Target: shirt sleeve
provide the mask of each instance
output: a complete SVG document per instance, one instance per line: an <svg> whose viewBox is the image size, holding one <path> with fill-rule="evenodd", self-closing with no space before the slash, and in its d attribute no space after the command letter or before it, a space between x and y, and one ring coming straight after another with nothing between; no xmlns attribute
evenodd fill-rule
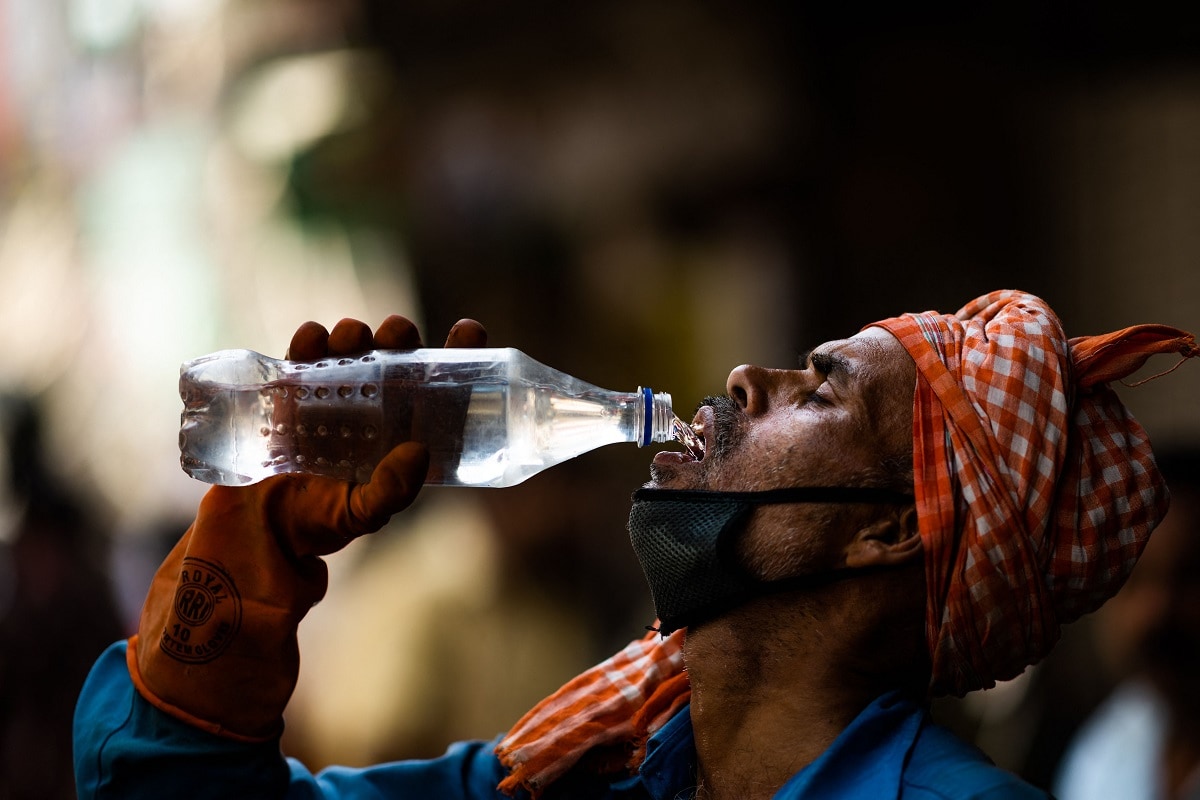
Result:
<svg viewBox="0 0 1200 800"><path fill-rule="evenodd" d="M504 772L493 752L494 743L478 741L455 744L437 759L395 762L362 769L335 767L313 774L298 761L283 757L277 740L254 745L233 741L204 732L157 710L137 693L127 673L124 641L107 648L95 664L78 699L74 724L74 759L78 800L105 800L170 797L203 800L234 797L257 800L405 800L435 797L447 800L508 800L496 788Z"/></svg>

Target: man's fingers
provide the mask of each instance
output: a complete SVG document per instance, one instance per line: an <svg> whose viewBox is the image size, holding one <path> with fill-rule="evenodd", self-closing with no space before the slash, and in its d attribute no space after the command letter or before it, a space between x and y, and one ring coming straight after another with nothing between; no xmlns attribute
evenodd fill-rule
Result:
<svg viewBox="0 0 1200 800"><path fill-rule="evenodd" d="M289 359L300 361L311 361L325 357L328 352L328 345L329 333L324 326L314 321L310 321L302 324L294 333L285 357Z"/></svg>
<svg viewBox="0 0 1200 800"><path fill-rule="evenodd" d="M374 348L374 341L370 328L364 323L356 319L345 318L338 322L329 335L328 342L328 354L336 356L361 354Z"/></svg>
<svg viewBox="0 0 1200 800"><path fill-rule="evenodd" d="M360 529L355 533L372 532L383 526L392 515L406 508L415 499L423 484L428 470L429 460L428 450L424 445L414 442L407 442L396 447L377 465L368 483L354 487L349 498L351 523Z"/></svg>
<svg viewBox="0 0 1200 800"><path fill-rule="evenodd" d="M381 349L395 349L402 350L415 349L423 346L418 329L412 321L399 315L391 315L380 325L374 336L375 346Z"/></svg>
<svg viewBox="0 0 1200 800"><path fill-rule="evenodd" d="M330 333L317 322L306 322L294 333L286 358L308 362L332 355L355 355L375 348L403 350L419 348L423 346L419 331L411 320L399 315L393 315L386 318L373 335L366 323L350 318L340 320ZM479 322L471 319L464 319L454 324L447 337L444 347L485 347L487 343L487 332Z"/></svg>
<svg viewBox="0 0 1200 800"><path fill-rule="evenodd" d="M487 343L487 333L484 327L478 322L472 319L462 319L452 327L447 337L445 346L462 348L467 347L485 347Z"/></svg>

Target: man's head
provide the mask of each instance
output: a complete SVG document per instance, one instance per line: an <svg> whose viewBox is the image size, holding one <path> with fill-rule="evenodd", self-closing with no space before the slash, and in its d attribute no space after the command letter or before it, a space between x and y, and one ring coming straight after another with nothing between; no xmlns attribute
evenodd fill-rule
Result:
<svg viewBox="0 0 1200 800"><path fill-rule="evenodd" d="M739 366L728 378L728 400L712 400L696 414L709 450L699 463L680 453L656 456L650 488L637 494L630 524L636 548L658 557L658 564L642 561L654 591L664 551L685 553L698 585L720 570L725 602L701 609L711 616L739 600L789 585L788 578L826 574L857 578L857 567L895 566L924 551L926 586L926 636L934 670L932 690L960 694L1014 676L1046 654L1057 638L1059 625L1095 608L1118 589L1165 508L1166 499L1145 434L1106 384L1132 373L1153 353L1200 354L1191 335L1161 326L1141 326L1105 336L1069 339L1044 301L1021 292L997 292L974 300L956 314L909 314L875 323L852 338L818 346L795 371ZM894 487L898 477L915 494L915 512L897 497L775 494L764 506L751 494L801 487ZM670 549L640 547L670 529ZM686 590L691 572L673 575L671 591ZM706 588L690 597L697 605L717 591ZM725 504L720 516L711 511L713 497ZM678 503L671 490L693 492Z"/></svg>

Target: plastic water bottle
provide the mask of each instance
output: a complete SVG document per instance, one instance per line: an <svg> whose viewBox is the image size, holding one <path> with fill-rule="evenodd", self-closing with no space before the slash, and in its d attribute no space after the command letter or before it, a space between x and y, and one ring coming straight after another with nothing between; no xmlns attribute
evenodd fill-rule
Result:
<svg viewBox="0 0 1200 800"><path fill-rule="evenodd" d="M187 362L181 366L180 393L184 404L180 434L181 465L190 476L212 484L243 486L277 473L304 472L363 482L394 445L411 440L426 444L431 460L426 484L498 487L514 485L549 467L606 444L631 441L643 446L676 438L684 427L672 411L670 395L643 388L629 394L601 389L546 366L513 348L452 348L403 351L377 350L359 356L300 362L273 359L248 350L225 350Z"/></svg>

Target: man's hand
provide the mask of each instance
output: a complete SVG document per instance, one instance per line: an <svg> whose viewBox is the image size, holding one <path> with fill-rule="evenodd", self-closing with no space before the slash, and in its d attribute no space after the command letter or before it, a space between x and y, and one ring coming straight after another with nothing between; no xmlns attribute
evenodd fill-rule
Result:
<svg viewBox="0 0 1200 800"><path fill-rule="evenodd" d="M423 445L409 442L397 446L377 466L366 484L353 484L311 475L278 475L247 487L212 486L201 502L195 521L156 573L135 635L127 650L129 671L140 693L161 710L211 732L245 740L264 740L280 735L283 710L295 686L299 660L295 629L307 610L325 595L328 575L322 556L339 550L355 537L376 531L413 501L423 484L429 457ZM294 333L287 356L296 361L357 354L373 349L409 349L422 346L416 327L404 317L391 316L374 333L362 322L345 318L329 332L317 323L305 323ZM446 347L482 347L487 336L480 323L463 319L451 329Z"/></svg>
<svg viewBox="0 0 1200 800"><path fill-rule="evenodd" d="M397 446L378 464L367 483L352 486L346 503L333 510L337 516L330 516L325 508L312 506L327 500L319 494L311 495L308 485L322 485L332 479L311 477L301 485L294 476L272 477L263 482L286 481L299 491L289 491L289 508L275 515L287 524L281 532L292 554L299 557L333 553L357 536L378 530L395 514L407 507L421 488L428 466L428 455L423 445L410 441ZM418 330L408 318L394 315L387 318L373 335L363 322L344 318L329 332L317 322L306 322L293 334L287 358L299 361L315 361L329 357L354 356L373 349L415 349L423 346ZM477 321L465 319L453 326L446 339L445 347L486 347L487 333Z"/></svg>

